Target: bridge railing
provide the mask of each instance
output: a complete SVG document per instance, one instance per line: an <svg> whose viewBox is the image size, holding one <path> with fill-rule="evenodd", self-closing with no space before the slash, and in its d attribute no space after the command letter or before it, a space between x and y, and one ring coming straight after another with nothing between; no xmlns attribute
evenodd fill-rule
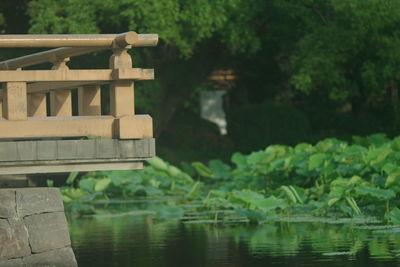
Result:
<svg viewBox="0 0 400 267"><path fill-rule="evenodd" d="M119 34L75 35L0 35L0 47L62 47L0 62L0 82L2 86L0 93L0 139L95 136L102 137L124 139L132 139L152 137L152 118L147 115L136 115L134 101L134 81L155 79L153 69L132 68L132 59L127 50L134 47L155 46L159 37L155 34L139 34L132 32ZM69 69L67 63L72 57L107 49L112 50L108 69ZM100 88L101 84L109 84L110 115L101 115L101 103ZM22 68L44 63L50 61L53 65L51 70L26 70ZM72 95L71 90L77 88L78 116L72 116Z"/></svg>

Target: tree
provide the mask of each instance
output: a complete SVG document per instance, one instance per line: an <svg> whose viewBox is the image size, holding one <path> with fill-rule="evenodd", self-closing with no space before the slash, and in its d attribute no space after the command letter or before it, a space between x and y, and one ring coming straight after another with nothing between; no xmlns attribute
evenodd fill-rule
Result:
<svg viewBox="0 0 400 267"><path fill-rule="evenodd" d="M263 1L259 0L250 3L244 0L123 0L119 1L107 0L71 0L67 1L45 0L37 0L29 2L28 13L31 17L29 33L113 33L134 30L140 33L154 32L160 34L161 42L157 49L148 53L144 50L139 52L139 61L148 62L156 66L157 81L146 85L140 85L144 93L139 93L138 108L145 112L150 110L155 114L156 134L162 133L174 113L203 81L212 70L224 63L224 59L230 54L240 52L253 52L259 49L259 37L254 22L261 13ZM141 96L144 103L151 103L151 106L141 104ZM134 51L136 57L138 52Z"/></svg>
<svg viewBox="0 0 400 267"><path fill-rule="evenodd" d="M327 1L315 0L304 0L300 1L283 1L286 8L298 8L303 11L297 13L296 17L306 28L298 43L298 49L292 62L293 71L292 82L295 88L307 93L314 93L318 91L325 91L331 98L343 103L350 102L352 109L356 112L361 112L373 108L382 109L386 104L388 97L393 99L392 106L393 112L397 113L398 89L400 78L398 70L400 59L399 45L400 41L400 31L397 24L400 19L400 2L395 0L376 1L372 0L331 0Z"/></svg>
<svg viewBox="0 0 400 267"><path fill-rule="evenodd" d="M49 0L18 0L19 10L26 10L30 17L29 33L113 33L134 30L140 33L154 32L160 34L160 45L155 49L133 49L134 65L143 67L150 66L156 68L156 82L137 83L137 107L140 112L149 113L154 117L158 136L165 130L171 119L204 83L210 72L218 68L234 68L238 74L237 86L229 92L229 100L233 109L258 110L254 117L243 116L244 120L259 120L259 112L265 117L274 116L266 101L278 103L279 110L291 111L293 106L300 112L299 116L309 121L310 129L320 137L333 136L343 133L350 134L365 134L380 130L395 132L400 124L398 97L399 75L397 71L400 55L397 51L400 35L396 26L400 15L400 3L396 0L269 0L119 0L69 0L65 1ZM10 5L0 4L0 13L4 13L6 33L11 29ZM105 65L107 61L105 53L87 57L93 63ZM72 67L87 66L88 59L70 62ZM370 121L370 113L380 123L385 127L377 127ZM363 126L358 121L364 115ZM356 130L366 126L365 131ZM309 136L305 130L303 136ZM262 128L266 123L259 123ZM256 125L250 121L248 125Z"/></svg>

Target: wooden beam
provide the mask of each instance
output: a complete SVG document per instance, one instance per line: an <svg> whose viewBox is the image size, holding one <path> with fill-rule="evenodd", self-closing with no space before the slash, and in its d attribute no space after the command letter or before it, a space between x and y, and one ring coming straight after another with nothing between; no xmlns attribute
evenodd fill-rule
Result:
<svg viewBox="0 0 400 267"><path fill-rule="evenodd" d="M109 69L87 70L31 70L9 71L0 71L0 82L46 82L69 81L110 81L115 80L115 74L112 73L116 70ZM132 68L127 75L121 76L124 80L148 80L153 79L154 75L151 74L155 71L150 69L146 70L139 68ZM119 77L117 74L117 78Z"/></svg>
<svg viewBox="0 0 400 267"><path fill-rule="evenodd" d="M113 78L116 80L125 80L129 79L129 77L135 76L137 71L135 68L118 68L113 70ZM139 78L135 80L154 80L154 69L141 69L141 73L140 78Z"/></svg>
<svg viewBox="0 0 400 267"><path fill-rule="evenodd" d="M88 85L88 86L92 86L110 83L110 81L103 81L95 82L91 81L87 82L83 82L77 81L79 82L72 81L74 82L68 81L62 81L60 82L39 82L31 83L27 85L27 90L28 94L33 93L45 93L49 92L53 90L72 89L77 88ZM0 93L0 97L1 99L1 95Z"/></svg>
<svg viewBox="0 0 400 267"><path fill-rule="evenodd" d="M54 90L71 89L78 88L82 86L91 85L91 86L111 83L113 81L57 81L53 82L36 82L27 84L27 94L36 93L46 93ZM140 80L149 80L154 79L154 70L150 69L142 69L142 76ZM114 70L113 74L114 78L122 77L123 78L127 76L127 73L132 73L129 75L136 75L134 71L129 71L125 72L120 69ZM2 99L2 91L0 88L0 99Z"/></svg>
<svg viewBox="0 0 400 267"><path fill-rule="evenodd" d="M33 117L46 117L47 115L47 111L46 94L44 93L36 93L34 94L28 94L28 116Z"/></svg>
<svg viewBox="0 0 400 267"><path fill-rule="evenodd" d="M147 115L136 115L134 116L126 116L116 119L115 127L115 131L117 135L116 137L120 139L130 139L132 135L137 136L141 136L137 138L148 138L153 136L153 128L152 120L151 116Z"/></svg>
<svg viewBox="0 0 400 267"><path fill-rule="evenodd" d="M110 114L116 117L118 117L130 115L134 115L135 110L134 99L134 83L131 81L118 81L111 84L110 89Z"/></svg>
<svg viewBox="0 0 400 267"><path fill-rule="evenodd" d="M78 113L80 116L101 115L101 107L100 90L100 86L98 85L87 85L78 88Z"/></svg>
<svg viewBox="0 0 400 267"><path fill-rule="evenodd" d="M114 118L111 116L90 116L86 117L74 116L72 117L51 117L41 118L31 117L24 121L18 121L0 120L0 138L7 139L27 138L66 137L96 136L100 137L113 138L113 126Z"/></svg>
<svg viewBox="0 0 400 267"><path fill-rule="evenodd" d="M108 35L105 37L107 45L105 46L90 46L86 45L83 47L63 47L46 51L33 54L12 59L0 62L0 70L12 70L16 69L53 61L69 57L78 56L94 52L112 48L112 43L115 42L119 46L130 45L134 47L143 47L156 46L158 42L158 34L138 34L136 39L131 33L127 35ZM27 46L31 46L34 43L25 39L20 39L25 35L13 35L12 39L12 43L21 42L25 42ZM11 42L5 39L6 35L1 35L0 43L0 47L4 47L7 42ZM39 39L44 36L38 35ZM20 38L19 42L16 38ZM48 35L51 37L55 35ZM10 47L16 47L15 45Z"/></svg>
<svg viewBox="0 0 400 267"><path fill-rule="evenodd" d="M22 82L9 82L5 84L4 95L3 101L2 112L5 119L10 120L27 120L27 100L26 83Z"/></svg>
<svg viewBox="0 0 400 267"><path fill-rule="evenodd" d="M111 47L115 43L122 47L129 45L134 45L138 38L138 34L134 31L118 34L46 34L28 35L24 34L14 35L2 35L0 41L0 47L53 47L69 46L70 47Z"/></svg>
<svg viewBox="0 0 400 267"><path fill-rule="evenodd" d="M117 119L112 116L74 116L70 117L48 117L44 118L30 117L24 121L18 121L0 120L0 139L16 139L23 138L74 137L93 136L109 138L119 138L119 129L116 122ZM125 124L124 129L124 139L135 139L147 137L152 137L152 133L147 129L151 129L151 119L143 119L137 118L142 122L139 124ZM125 120L129 123L129 118ZM132 131L128 129L134 129Z"/></svg>
<svg viewBox="0 0 400 267"><path fill-rule="evenodd" d="M112 81L60 81L56 82L39 82L31 83L27 85L27 89L28 93L49 92L52 90L65 89L70 89L77 88L82 86L91 85L100 85L109 83ZM123 80L129 77L135 76L137 71L134 69L114 69L113 72L113 79L119 80L119 79ZM141 77L136 80L154 80L154 69L142 69ZM0 99L1 97L1 91L0 93Z"/></svg>

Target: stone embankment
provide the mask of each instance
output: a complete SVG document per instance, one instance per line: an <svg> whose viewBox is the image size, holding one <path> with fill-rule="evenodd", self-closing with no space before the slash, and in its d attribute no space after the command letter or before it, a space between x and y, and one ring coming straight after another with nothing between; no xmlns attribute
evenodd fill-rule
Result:
<svg viewBox="0 0 400 267"><path fill-rule="evenodd" d="M64 212L63 204L59 190L55 188L20 188L16 189L0 189L0 267L11 266L49 266L76 267L77 265L74 254L72 250L67 221Z"/></svg>

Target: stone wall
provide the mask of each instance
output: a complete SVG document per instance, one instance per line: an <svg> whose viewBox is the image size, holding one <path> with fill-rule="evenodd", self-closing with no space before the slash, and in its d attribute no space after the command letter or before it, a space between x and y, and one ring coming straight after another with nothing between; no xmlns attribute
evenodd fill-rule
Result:
<svg viewBox="0 0 400 267"><path fill-rule="evenodd" d="M62 266L64 267L77 266L74 254L72 250L63 204L59 190L56 188L19 188L17 189L0 189L0 266Z"/></svg>

